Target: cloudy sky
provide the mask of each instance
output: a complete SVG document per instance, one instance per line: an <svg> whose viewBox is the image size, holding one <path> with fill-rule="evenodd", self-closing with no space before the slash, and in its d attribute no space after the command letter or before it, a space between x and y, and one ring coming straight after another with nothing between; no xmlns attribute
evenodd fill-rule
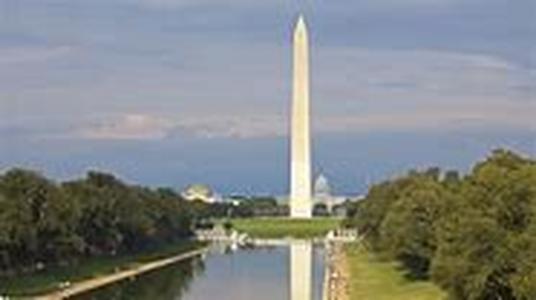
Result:
<svg viewBox="0 0 536 300"><path fill-rule="evenodd" d="M207 182L223 193L285 193L288 189L288 148L287 135L290 87L290 37L294 21L299 12L305 13L312 34L314 155L316 172L325 172L339 193L361 193L368 183L399 174L407 169L436 165L464 170L474 161L483 158L492 148L505 147L536 156L536 1L530 0L114 0L0 0L0 169L17 166L34 168L60 179L79 176L89 169L109 170L131 182L179 187L192 182Z"/></svg>

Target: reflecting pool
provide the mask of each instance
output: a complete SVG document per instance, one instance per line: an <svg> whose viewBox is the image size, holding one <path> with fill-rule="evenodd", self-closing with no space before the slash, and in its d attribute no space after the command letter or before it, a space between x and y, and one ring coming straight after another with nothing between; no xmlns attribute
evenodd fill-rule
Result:
<svg viewBox="0 0 536 300"><path fill-rule="evenodd" d="M203 257L181 262L140 276L130 280L126 280L80 296L76 298L80 300L99 299L105 300L114 299L148 299L201 300L321 300L324 269L324 251L323 246L299 241L289 245L273 246L239 247L235 245L213 244L207 254Z"/></svg>

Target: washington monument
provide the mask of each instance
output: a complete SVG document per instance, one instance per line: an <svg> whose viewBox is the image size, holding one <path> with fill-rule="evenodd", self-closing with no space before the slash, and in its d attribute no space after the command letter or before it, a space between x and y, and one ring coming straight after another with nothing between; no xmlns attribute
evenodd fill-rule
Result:
<svg viewBox="0 0 536 300"><path fill-rule="evenodd" d="M300 16L296 25L293 38L293 85L291 119L291 151L290 202L290 213L292 218L312 218L311 173L311 148L310 125L310 88L309 53L309 45L307 27L303 16Z"/></svg>

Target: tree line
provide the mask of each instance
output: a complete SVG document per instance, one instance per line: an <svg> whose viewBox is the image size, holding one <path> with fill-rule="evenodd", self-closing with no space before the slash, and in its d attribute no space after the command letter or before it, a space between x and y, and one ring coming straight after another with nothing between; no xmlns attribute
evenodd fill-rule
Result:
<svg viewBox="0 0 536 300"><path fill-rule="evenodd" d="M20 169L12 169L0 175L0 275L16 274L22 272L30 272L45 268L49 265L63 265L75 263L85 257L95 256L116 255L135 252L169 243L177 242L187 238L191 235L192 224L204 208L183 200L176 192L167 188L152 189L145 187L126 184L112 175L98 172L89 172L85 178L58 183L32 171Z"/></svg>
<svg viewBox="0 0 536 300"><path fill-rule="evenodd" d="M430 279L447 291L451 299L462 300L523 300L536 299L536 161L506 150L496 150L485 160L476 164L468 174L462 176L456 171L442 172L438 167L422 171L411 171L407 175L378 184L371 188L365 200L355 205L353 216L347 221L352 225L357 226L365 238L366 245L386 259L395 259L401 262L410 277L417 279Z"/></svg>
<svg viewBox="0 0 536 300"><path fill-rule="evenodd" d="M233 196L229 201L211 204L207 211L209 217L216 218L245 218L268 217L287 217L290 213L290 209L288 204L286 201L282 203L278 201L275 197L267 196ZM315 203L313 206L313 216L324 217L332 215L328 210L327 205L323 203ZM345 203L334 206L337 208L344 208L347 204Z"/></svg>

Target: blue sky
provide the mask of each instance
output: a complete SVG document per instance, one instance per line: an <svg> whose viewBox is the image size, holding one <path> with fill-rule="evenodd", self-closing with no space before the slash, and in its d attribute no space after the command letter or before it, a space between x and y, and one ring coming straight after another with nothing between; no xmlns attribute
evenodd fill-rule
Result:
<svg viewBox="0 0 536 300"><path fill-rule="evenodd" d="M393 176L409 168L433 165L464 169L496 147L507 147L532 155L536 155L536 2L529 0L363 0L359 1L279 0L0 0L0 167L23 166L38 169L57 178L70 178L95 168L111 171L132 182L179 187L192 182L207 182L223 193L285 193L287 189L287 132L290 85L290 35L297 13L305 13L312 34L314 142L315 169L327 173L338 193L359 193L370 182Z"/></svg>

